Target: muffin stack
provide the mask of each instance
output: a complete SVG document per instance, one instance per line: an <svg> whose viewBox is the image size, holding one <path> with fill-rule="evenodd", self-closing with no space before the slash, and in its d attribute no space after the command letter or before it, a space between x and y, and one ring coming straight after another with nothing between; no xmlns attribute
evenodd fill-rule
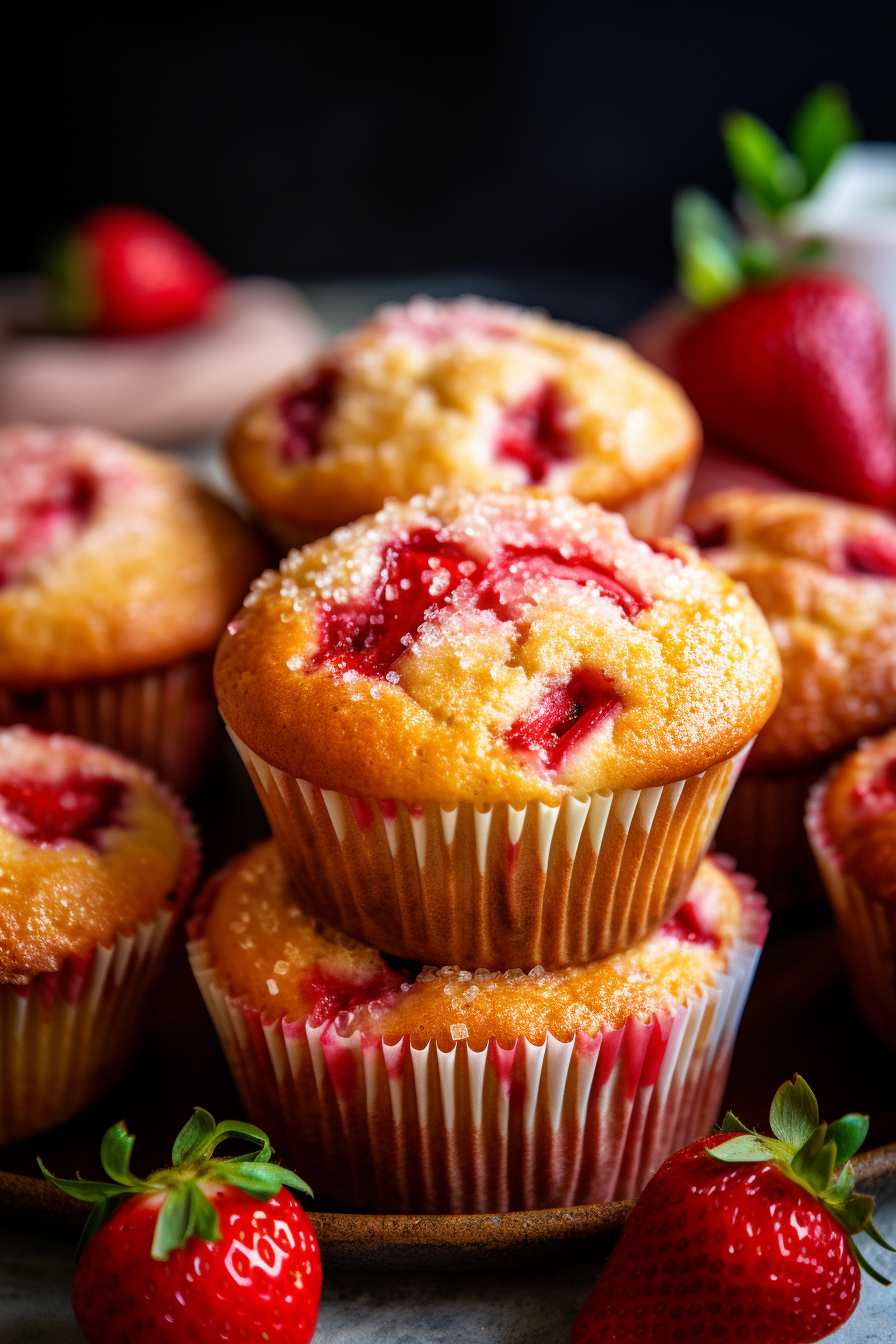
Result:
<svg viewBox="0 0 896 1344"><path fill-rule="evenodd" d="M634 541L620 516L569 498L516 489L476 493L455 487L396 503L294 553L257 581L218 649L214 683L223 715L266 809L276 842L239 858L209 886L191 929L193 966L249 1111L325 1193L353 1204L389 1210L491 1210L604 1200L634 1195L665 1155L715 1119L739 1016L766 927L761 902L719 864L700 865L747 749L778 701L781 668L767 625L749 596L683 544Z"/></svg>

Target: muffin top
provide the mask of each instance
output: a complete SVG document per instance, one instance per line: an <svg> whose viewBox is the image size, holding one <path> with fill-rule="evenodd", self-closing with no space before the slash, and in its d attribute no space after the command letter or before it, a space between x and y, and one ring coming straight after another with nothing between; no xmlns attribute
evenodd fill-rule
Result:
<svg viewBox="0 0 896 1344"><path fill-rule="evenodd" d="M252 578L265 563L266 553L255 535L230 508L202 489L176 461L94 429L15 426L0 431L0 682L23 687L125 673L212 648Z"/></svg>
<svg viewBox="0 0 896 1344"><path fill-rule="evenodd" d="M392 1042L408 1034L417 1047L434 1038L444 1049L460 1038L481 1050L491 1037L508 1046L520 1035L540 1044L548 1031L559 1040L618 1028L632 1015L646 1020L653 1014L673 1011L725 969L734 939L741 936L761 944L767 921L758 897L743 897L742 887L714 861L703 861L684 904L664 927L629 950L584 966L549 972L540 967L499 971L405 966L304 913L274 841L265 842L238 857L209 885L206 911L193 926L194 935L205 937L217 984L234 998L271 1018L280 1016L317 1025L333 1020L343 1035L357 1029Z"/></svg>
<svg viewBox="0 0 896 1344"><path fill-rule="evenodd" d="M662 551L631 538L621 517L571 499L512 489L479 495L445 488L406 503L391 501L379 512L292 554L257 582L219 645L214 679L222 709L235 734L267 762L316 784L352 795L419 803L559 801L567 793L658 785L694 774L740 751L766 720L779 695L779 661L766 623L747 593L681 543L664 543Z"/></svg>
<svg viewBox="0 0 896 1344"><path fill-rule="evenodd" d="M321 533L379 508L388 496L405 499L443 483L488 490L506 483L539 485L616 507L694 459L702 438L698 419L680 387L617 341L548 319L539 313L471 298L441 303L420 297L405 307L391 306L326 349L311 367L260 397L233 427L227 447L232 473L247 495L266 512Z"/></svg>
<svg viewBox="0 0 896 1344"><path fill-rule="evenodd" d="M198 867L198 850L194 832L181 805L146 770L108 750L68 736L44 734L19 726L0 731L0 983L26 984L38 973L58 971L68 957L88 957L97 945L109 946L117 933L130 933L138 923L151 920L162 906L176 907L185 899Z"/></svg>
<svg viewBox="0 0 896 1344"><path fill-rule="evenodd" d="M819 764L865 734L896 723L896 523L884 513L817 495L795 492L767 493L735 488L705 497L689 509L685 519L707 558L746 585L766 615L780 652L784 677L780 704L760 734L748 762L747 769L792 769Z"/></svg>
<svg viewBox="0 0 896 1344"><path fill-rule="evenodd" d="M833 846L844 874L854 878L868 895L887 901L896 901L896 729L877 738L867 738L831 770L827 778L821 819L828 839Z"/></svg>

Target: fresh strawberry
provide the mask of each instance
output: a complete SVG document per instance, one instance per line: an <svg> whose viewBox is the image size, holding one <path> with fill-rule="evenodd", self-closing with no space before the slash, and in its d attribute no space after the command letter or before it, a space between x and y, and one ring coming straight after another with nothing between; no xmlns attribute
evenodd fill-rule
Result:
<svg viewBox="0 0 896 1344"><path fill-rule="evenodd" d="M719 1134L697 1141L668 1158L645 1188L596 1286L574 1322L572 1344L622 1344L629 1341L739 1340L749 1344L812 1344L839 1328L855 1309L860 1293L860 1266L881 1283L888 1282L867 1264L852 1239L862 1229L890 1251L871 1223L873 1198L853 1193L853 1174L848 1162L867 1136L868 1118L851 1113L830 1126L819 1122L817 1101L802 1077L780 1087L771 1107L772 1139L747 1129L729 1112Z"/></svg>
<svg viewBox="0 0 896 1344"><path fill-rule="evenodd" d="M800 485L879 506L896 502L896 437L888 403L888 351L884 319L872 296L852 280L833 274L809 272L742 290L723 304L699 315L681 333L676 350L676 373L701 416L708 436L740 448Z"/></svg>
<svg viewBox="0 0 896 1344"><path fill-rule="evenodd" d="M154 213L134 207L118 206L99 210L79 221L52 255L47 268L61 322L72 330L109 335L140 334L173 328L198 320L205 313L210 298L223 282L224 273L195 243L169 222Z"/></svg>
<svg viewBox="0 0 896 1344"><path fill-rule="evenodd" d="M285 1186L311 1194L306 1184L292 1172L270 1162L271 1148L263 1131L242 1122L215 1123L209 1112L197 1108L174 1142L173 1165L140 1180L129 1172L134 1139L121 1122L107 1131L101 1145L101 1163L113 1183L56 1179L40 1164L45 1176L69 1195L95 1204L82 1235L72 1297L76 1321L91 1344L119 1344L126 1340L171 1344L199 1340L206 1344L243 1340L306 1344L314 1334L321 1287L320 1255L313 1228L298 1202ZM258 1148L251 1156L214 1157L215 1148L226 1139L245 1139Z"/></svg>

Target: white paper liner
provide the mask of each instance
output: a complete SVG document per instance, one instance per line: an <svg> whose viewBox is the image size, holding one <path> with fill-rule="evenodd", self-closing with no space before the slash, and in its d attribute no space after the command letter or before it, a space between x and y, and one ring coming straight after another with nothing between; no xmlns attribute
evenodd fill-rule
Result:
<svg viewBox="0 0 896 1344"><path fill-rule="evenodd" d="M732 947L727 968L675 1012L643 1022L631 1017L621 1029L565 1042L548 1035L540 1046L520 1037L506 1050L493 1040L480 1052L459 1041L445 1052L433 1041L418 1049L406 1037L391 1045L359 1031L341 1037L332 1020L320 1025L266 1019L227 996L216 984L206 942L201 937L187 944L191 964L249 1116L268 1131L278 1152L301 1171L316 1191L356 1207L405 1212L494 1212L635 1198L667 1155L711 1129L720 1105L737 1030L765 935L764 901L752 893L746 896L743 935Z"/></svg>
<svg viewBox="0 0 896 1344"><path fill-rule="evenodd" d="M179 790L187 793L195 786L209 763L221 730L212 683L212 654L205 653L158 668L117 677L24 689L0 685L0 727L23 723L42 731L71 734L99 743L150 766Z"/></svg>
<svg viewBox="0 0 896 1344"><path fill-rule="evenodd" d="M657 485L645 490L614 509L622 515L633 536L649 539L670 535L681 518L694 474L695 464L690 461Z"/></svg>
<svg viewBox="0 0 896 1344"><path fill-rule="evenodd" d="M329 923L387 953L424 963L531 968L583 964L632 945L661 925L682 898L713 837L720 815L750 747L686 780L642 790L601 791L579 799L567 795L557 807L535 801L517 810L505 804L479 809L465 802L450 810L434 802L418 806L355 798L311 784L268 765L227 727L258 791L287 866L301 888L305 906Z"/></svg>
<svg viewBox="0 0 896 1344"><path fill-rule="evenodd" d="M69 957L57 972L37 975L27 985L0 984L0 1146L53 1127L90 1104L118 1078L138 1047L143 1022L181 915L196 883L201 864L201 848L191 816L169 789L146 772L146 778L175 816L184 842L184 853L177 881L169 899L152 920L137 924L132 933L118 933L108 947L98 945L89 957Z"/></svg>
<svg viewBox="0 0 896 1344"><path fill-rule="evenodd" d="M862 1012L877 1036L891 1049L896 1050L896 904L867 895L856 880L843 872L838 854L828 835L823 811L830 778L826 775L811 789L806 807L805 824L809 841L830 900L852 990Z"/></svg>
<svg viewBox="0 0 896 1344"><path fill-rule="evenodd" d="M719 824L716 839L718 845L756 876L757 882L776 910L823 900L823 893L805 831L804 818L807 797L820 772L816 769L783 774L743 773L737 781Z"/></svg>

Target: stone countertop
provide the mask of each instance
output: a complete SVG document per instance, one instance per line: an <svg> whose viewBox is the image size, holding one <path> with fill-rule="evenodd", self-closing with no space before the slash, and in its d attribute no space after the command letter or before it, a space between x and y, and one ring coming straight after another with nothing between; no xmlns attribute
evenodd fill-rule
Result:
<svg viewBox="0 0 896 1344"><path fill-rule="evenodd" d="M567 1344L574 1315L592 1287L600 1264L588 1263L538 1271L525 1270L483 1274L372 1274L334 1273L326 1275L315 1344L536 1344ZM84 1339L72 1316L69 1301L72 1266L71 1242L3 1228L0 1232L0 1339L16 1344L77 1344ZM835 1337L839 1344L880 1344L896 1340L896 1287L887 1290L865 1278L857 1312ZM896 1201L892 1201L881 1210L876 1224L892 1245L896 1234ZM863 1254L885 1273L892 1258L862 1236Z"/></svg>

